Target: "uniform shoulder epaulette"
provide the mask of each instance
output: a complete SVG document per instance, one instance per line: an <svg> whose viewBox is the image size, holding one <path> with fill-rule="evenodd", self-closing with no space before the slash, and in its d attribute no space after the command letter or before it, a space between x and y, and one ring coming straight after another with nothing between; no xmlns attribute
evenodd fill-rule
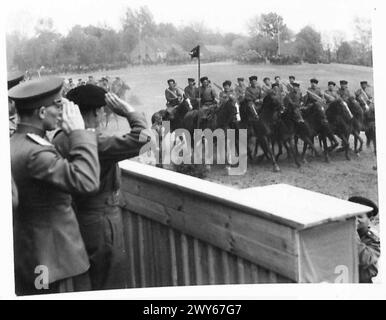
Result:
<svg viewBox="0 0 386 320"><path fill-rule="evenodd" d="M46 146L54 146L51 143L38 135L31 133L27 133L27 136L33 141L39 144L39 145Z"/></svg>

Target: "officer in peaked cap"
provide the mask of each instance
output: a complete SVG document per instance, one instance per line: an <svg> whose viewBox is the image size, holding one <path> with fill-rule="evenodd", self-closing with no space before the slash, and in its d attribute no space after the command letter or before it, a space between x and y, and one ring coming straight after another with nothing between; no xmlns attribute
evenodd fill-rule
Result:
<svg viewBox="0 0 386 320"><path fill-rule="evenodd" d="M245 84L244 83L244 78L242 77L238 77L237 80L238 84L235 87L235 92L236 98L240 105L240 103L244 100L246 88L247 88Z"/></svg>
<svg viewBox="0 0 386 320"><path fill-rule="evenodd" d="M76 217L71 205L71 194L85 194L98 191L99 185L99 176L100 168L98 160L96 134L86 130L78 107L67 100L61 100L62 78L52 77L25 82L14 87L8 91L8 97L14 101L20 120L15 133L10 140L12 174L19 192L19 207L14 213L14 230L15 274L16 291L18 295L47 293L91 289L90 280L88 276L89 262ZM55 129L59 121L62 128L68 136L71 156L66 161L57 150L45 137L46 131Z"/></svg>
<svg viewBox="0 0 386 320"><path fill-rule="evenodd" d="M72 90L67 94L68 99L78 104L87 127L98 130L98 119L103 111L103 107L107 105L113 112L120 116L125 117L131 130L123 134L107 135L101 133L97 134L98 148L98 154L101 167L100 176L100 187L97 193L86 195L78 195L73 197L80 228L90 260L90 274L93 290L127 288L128 262L124 247L123 223L119 205L120 201L120 174L118 162L138 155L142 146L146 143L147 139L140 139L140 136L147 127L145 117L140 113L135 111L133 107L113 93L108 93L102 88L92 85L86 85ZM63 132L59 132L53 139L53 143L62 155L67 158L71 157L69 137Z"/></svg>
<svg viewBox="0 0 386 320"><path fill-rule="evenodd" d="M18 119L15 108L14 103L11 99L8 99L9 123L9 132L11 137L14 132L15 132L17 124ZM7 86L8 84L8 90L20 83L20 82L24 80L24 75L23 73L19 71L15 71L15 72L8 73Z"/></svg>
<svg viewBox="0 0 386 320"><path fill-rule="evenodd" d="M188 84L184 89L184 94L186 98L190 99L190 103L191 102L194 109L197 109L198 107L197 99L198 95L198 89L196 85L195 80L194 78L188 78Z"/></svg>

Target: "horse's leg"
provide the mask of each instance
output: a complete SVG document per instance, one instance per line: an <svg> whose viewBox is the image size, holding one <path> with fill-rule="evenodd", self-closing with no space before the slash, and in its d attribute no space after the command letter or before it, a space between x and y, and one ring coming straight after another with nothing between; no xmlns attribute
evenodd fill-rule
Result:
<svg viewBox="0 0 386 320"><path fill-rule="evenodd" d="M295 153L295 148L294 143L291 137L287 140L287 141L285 145L287 150L288 153L293 159L298 168L302 166L301 165L298 159L298 156L296 152ZM288 145L287 147L286 145L287 143Z"/></svg>
<svg viewBox="0 0 386 320"><path fill-rule="evenodd" d="M322 141L323 145L323 148L325 160L328 164L330 162L329 157L327 142L327 139L325 135L324 135L320 137Z"/></svg>
<svg viewBox="0 0 386 320"><path fill-rule="evenodd" d="M272 162L273 166L273 171L275 172L279 172L280 170L280 169L275 160L272 149L270 143L269 145L268 137L264 136L262 140L262 147L265 151L266 155L269 157Z"/></svg>
<svg viewBox="0 0 386 320"><path fill-rule="evenodd" d="M354 139L354 144L355 148L354 149L356 154L359 155L363 148L363 140L360 136L360 131L353 131ZM357 148L357 145L359 141L359 148Z"/></svg>
<svg viewBox="0 0 386 320"><path fill-rule="evenodd" d="M280 156L282 155L282 143L281 139L279 139L277 140L278 148L278 152L275 157L275 160L278 161ZM274 153L274 150L273 151Z"/></svg>

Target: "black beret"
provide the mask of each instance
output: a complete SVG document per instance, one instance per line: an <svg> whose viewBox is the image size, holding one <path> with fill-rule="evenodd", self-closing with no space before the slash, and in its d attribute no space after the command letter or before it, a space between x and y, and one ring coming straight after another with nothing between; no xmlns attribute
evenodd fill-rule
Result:
<svg viewBox="0 0 386 320"><path fill-rule="evenodd" d="M378 213L378 207L374 202L369 199L359 196L353 196L348 199L348 201L353 202L367 206L373 208L373 209L371 212L367 213L368 218L376 216Z"/></svg>
<svg viewBox="0 0 386 320"><path fill-rule="evenodd" d="M175 83L175 80L174 79L171 79L167 80L167 84L168 83L172 82Z"/></svg>
<svg viewBox="0 0 386 320"><path fill-rule="evenodd" d="M86 85L74 88L67 93L66 98L79 106L80 110L86 110L95 109L106 105L105 98L106 90L98 86L91 84L86 84Z"/></svg>
<svg viewBox="0 0 386 320"><path fill-rule="evenodd" d="M193 78L188 78L188 82L195 82L195 79Z"/></svg>
<svg viewBox="0 0 386 320"><path fill-rule="evenodd" d="M328 86L331 85L335 86L337 84L333 81L329 81L328 84Z"/></svg>
<svg viewBox="0 0 386 320"><path fill-rule="evenodd" d="M250 76L249 79L249 81L257 80L259 78L256 76Z"/></svg>
<svg viewBox="0 0 386 320"><path fill-rule="evenodd" d="M295 76L291 75L290 77L289 75L289 79L291 79L295 80Z"/></svg>
<svg viewBox="0 0 386 320"><path fill-rule="evenodd" d="M23 73L19 71L16 71L8 73L7 82L8 86L8 90L20 83L24 78L24 73Z"/></svg>
<svg viewBox="0 0 386 320"><path fill-rule="evenodd" d="M223 87L227 85L231 86L232 82L228 80L227 80L223 82Z"/></svg>
<svg viewBox="0 0 386 320"><path fill-rule="evenodd" d="M206 80L209 81L208 77L205 76L200 78L200 82L202 82Z"/></svg>
<svg viewBox="0 0 386 320"><path fill-rule="evenodd" d="M344 80L341 80L340 83L340 85L344 85L348 84L348 81Z"/></svg>
<svg viewBox="0 0 386 320"><path fill-rule="evenodd" d="M366 81L362 81L361 80L360 85L365 85L363 84L367 85L369 83Z"/></svg>
<svg viewBox="0 0 386 320"><path fill-rule="evenodd" d="M266 80L270 80L270 78L269 77L265 77L263 80L265 83Z"/></svg>
<svg viewBox="0 0 386 320"><path fill-rule="evenodd" d="M311 81L309 82L313 83L318 84L319 81L317 79L313 78L309 80Z"/></svg>
<svg viewBox="0 0 386 320"><path fill-rule="evenodd" d="M244 81L244 78L243 77L239 77L238 79L237 77L237 81Z"/></svg>
<svg viewBox="0 0 386 320"><path fill-rule="evenodd" d="M18 85L12 88L8 92L8 96L10 99L15 101L16 107L18 109L33 109L50 104L56 99L60 98L60 93L64 82L62 78L58 77L46 77L25 82Z"/></svg>

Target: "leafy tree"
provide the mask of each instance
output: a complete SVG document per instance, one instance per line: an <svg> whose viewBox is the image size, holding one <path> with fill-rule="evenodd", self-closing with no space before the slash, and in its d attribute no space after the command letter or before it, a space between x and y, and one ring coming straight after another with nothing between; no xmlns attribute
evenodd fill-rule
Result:
<svg viewBox="0 0 386 320"><path fill-rule="evenodd" d="M321 37L320 33L315 30L310 26L307 26L300 30L300 31L296 36L296 45L297 51L301 58L305 61L311 63L316 63L320 61L323 49L321 41Z"/></svg>

